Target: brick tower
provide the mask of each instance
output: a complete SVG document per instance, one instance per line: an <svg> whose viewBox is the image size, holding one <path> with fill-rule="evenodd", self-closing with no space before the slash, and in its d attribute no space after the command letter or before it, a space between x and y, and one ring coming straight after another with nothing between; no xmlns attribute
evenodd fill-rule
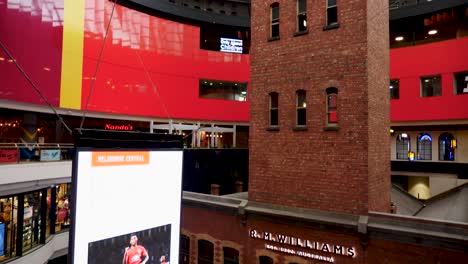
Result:
<svg viewBox="0 0 468 264"><path fill-rule="evenodd" d="M370 211L388 212L390 207L390 175L389 88L388 0L345 1L341 0L251 0L252 47L251 52L251 92L249 200L258 202L355 214L366 214Z"/></svg>

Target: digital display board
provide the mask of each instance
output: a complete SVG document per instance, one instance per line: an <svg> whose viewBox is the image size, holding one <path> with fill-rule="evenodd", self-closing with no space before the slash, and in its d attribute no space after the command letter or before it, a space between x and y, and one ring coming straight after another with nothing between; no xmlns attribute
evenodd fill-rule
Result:
<svg viewBox="0 0 468 264"><path fill-rule="evenodd" d="M241 39L221 38L220 39L220 51L227 52L238 53L242 53L243 51L243 42Z"/></svg>
<svg viewBox="0 0 468 264"><path fill-rule="evenodd" d="M147 259L149 263L159 263L160 259L165 259L171 263L178 263L179 242L182 187L182 168L183 152L179 150L104 150L100 149L80 150L78 147L74 163L75 169L74 179L75 201L75 209L71 256L72 263L139 263Z"/></svg>

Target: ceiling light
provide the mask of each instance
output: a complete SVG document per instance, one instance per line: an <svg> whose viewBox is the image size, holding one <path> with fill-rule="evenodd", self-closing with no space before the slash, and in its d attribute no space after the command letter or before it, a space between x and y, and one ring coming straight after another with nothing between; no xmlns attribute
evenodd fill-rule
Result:
<svg viewBox="0 0 468 264"><path fill-rule="evenodd" d="M390 88L391 89L395 88L391 85Z"/></svg>
<svg viewBox="0 0 468 264"><path fill-rule="evenodd" d="M6 58L0 57L0 61L4 61L5 59Z"/></svg>
<svg viewBox="0 0 468 264"><path fill-rule="evenodd" d="M402 36L398 36L394 39L397 41L401 41L404 40L404 37Z"/></svg>
<svg viewBox="0 0 468 264"><path fill-rule="evenodd" d="M248 93L246 91L242 91L241 94L245 94L244 95Z"/></svg>
<svg viewBox="0 0 468 264"><path fill-rule="evenodd" d="M44 67L43 70L48 71L50 71L50 68L46 67Z"/></svg>
<svg viewBox="0 0 468 264"><path fill-rule="evenodd" d="M430 35L434 35L438 33L438 31L434 29L435 30L432 30L428 31L429 36Z"/></svg>

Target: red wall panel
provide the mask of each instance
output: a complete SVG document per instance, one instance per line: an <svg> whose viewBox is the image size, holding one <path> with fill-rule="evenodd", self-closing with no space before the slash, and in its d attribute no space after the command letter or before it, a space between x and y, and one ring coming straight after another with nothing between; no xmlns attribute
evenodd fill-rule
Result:
<svg viewBox="0 0 468 264"><path fill-rule="evenodd" d="M468 71L468 37L458 39L411 47L390 50L390 65L391 79L400 79L400 98L395 100L391 100L391 121L395 122L414 121L445 120L468 119L468 94L459 95L455 95L454 90L453 73L464 71ZM434 97L420 97L420 77L428 76L431 75L442 75L442 95Z"/></svg>
<svg viewBox="0 0 468 264"><path fill-rule="evenodd" d="M154 17L117 5L114 15L87 110L93 111L168 118L207 120L238 121L247 122L249 117L249 102L201 99L198 95L198 80L202 78L231 81L249 82L249 55L245 55L199 50L199 31L198 27ZM86 109L86 103L96 65L113 3L105 1L102 8L102 1L88 0L86 5L87 9L94 8L94 12L86 12L84 48L82 108Z"/></svg>
<svg viewBox="0 0 468 264"><path fill-rule="evenodd" d="M45 96L54 106L58 106L60 94L61 63L62 49L63 19L63 1L38 0L30 2L5 0L0 2L0 40L7 48L18 63L35 83ZM8 56L0 48L0 99L39 104L46 104L12 62L8 60Z"/></svg>

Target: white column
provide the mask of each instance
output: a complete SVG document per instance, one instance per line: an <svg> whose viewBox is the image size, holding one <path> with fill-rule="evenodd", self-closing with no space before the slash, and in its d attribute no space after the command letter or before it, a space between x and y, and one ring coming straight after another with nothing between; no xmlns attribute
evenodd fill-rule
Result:
<svg viewBox="0 0 468 264"><path fill-rule="evenodd" d="M211 126L212 130L210 140L210 147L214 147L215 144L214 143L215 139L214 134L214 125L212 122Z"/></svg>

